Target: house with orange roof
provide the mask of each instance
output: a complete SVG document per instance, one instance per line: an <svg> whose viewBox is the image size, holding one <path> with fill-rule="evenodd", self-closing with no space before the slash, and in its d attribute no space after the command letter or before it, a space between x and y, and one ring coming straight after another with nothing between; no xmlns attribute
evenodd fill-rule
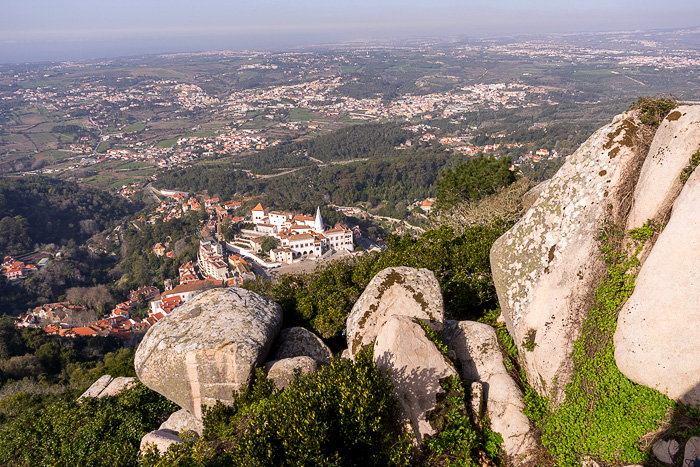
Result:
<svg viewBox="0 0 700 467"><path fill-rule="evenodd" d="M153 251L155 255L160 257L164 255L165 253L165 247L162 243L158 243L153 247Z"/></svg>
<svg viewBox="0 0 700 467"><path fill-rule="evenodd" d="M70 334L66 334L70 337L81 336L85 337L88 336L96 336L100 333L100 328L93 326L87 326L83 327L70 328Z"/></svg>
<svg viewBox="0 0 700 467"><path fill-rule="evenodd" d="M288 264L293 264L294 256L294 251L289 248L279 248L271 250L271 256L272 260L276 262L280 262Z"/></svg>
<svg viewBox="0 0 700 467"><path fill-rule="evenodd" d="M137 301L142 294L144 300L148 302L157 298L160 294L159 288L152 286L142 286L136 290L132 290L127 297L133 302Z"/></svg>
<svg viewBox="0 0 700 467"><path fill-rule="evenodd" d="M222 287L222 281L211 279L204 279L190 282L186 284L181 284L170 290L165 291L161 294L160 299L151 302L149 314L152 316L158 312L163 312L174 303L180 300L178 305L184 303L199 292L213 288ZM166 308L162 306L165 300ZM173 307L167 313L172 312ZM172 298L173 297L178 297L178 299Z"/></svg>
<svg viewBox="0 0 700 467"><path fill-rule="evenodd" d="M252 210L252 218L253 224L261 224L265 223L265 219L267 218L269 212L269 208L264 206L259 202Z"/></svg>
<svg viewBox="0 0 700 467"><path fill-rule="evenodd" d="M179 280L180 284L185 284L196 281L200 279L198 275L195 270L194 266L191 261L179 267Z"/></svg>
<svg viewBox="0 0 700 467"><path fill-rule="evenodd" d="M435 198L429 198L423 201L422 201L420 206L423 211L425 212L429 212L433 210L433 207L436 200Z"/></svg>
<svg viewBox="0 0 700 467"><path fill-rule="evenodd" d="M230 201L228 202L227 202L222 205L225 210L230 211L237 209L241 206L241 203L239 202Z"/></svg>

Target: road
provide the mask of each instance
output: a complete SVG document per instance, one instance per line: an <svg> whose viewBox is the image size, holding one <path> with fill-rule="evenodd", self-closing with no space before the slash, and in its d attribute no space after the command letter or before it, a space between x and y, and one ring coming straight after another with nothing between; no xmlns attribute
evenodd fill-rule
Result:
<svg viewBox="0 0 700 467"><path fill-rule="evenodd" d="M369 215L369 219L375 218L395 223L400 223L404 229L409 229L414 230L421 234L426 230L420 227L414 226L403 220L389 217L385 216L373 215Z"/></svg>
<svg viewBox="0 0 700 467"><path fill-rule="evenodd" d="M161 203L161 199L156 195L152 186L152 182L149 182L144 188L144 190L148 192L153 198L156 203L159 204Z"/></svg>
<svg viewBox="0 0 700 467"><path fill-rule="evenodd" d="M102 137L103 133L102 128L92 120L91 116L88 117L88 118L91 124L95 126L98 129L99 133L98 142L93 151L93 155L96 155L99 147L102 141Z"/></svg>
<svg viewBox="0 0 700 467"><path fill-rule="evenodd" d="M302 169L309 166L305 166L301 167L287 169L282 171L274 174L258 175L247 169L243 169L243 171L259 179L266 179L273 178L293 173ZM367 161L370 158L362 158L324 163L320 160L307 156L305 156L309 159L317 163L317 167L324 167L338 165L343 165L355 162Z"/></svg>

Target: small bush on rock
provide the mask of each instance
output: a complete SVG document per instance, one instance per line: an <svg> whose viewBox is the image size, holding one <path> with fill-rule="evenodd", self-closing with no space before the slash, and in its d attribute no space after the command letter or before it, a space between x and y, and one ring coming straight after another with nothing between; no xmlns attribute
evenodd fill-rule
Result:
<svg viewBox="0 0 700 467"><path fill-rule="evenodd" d="M642 123L650 126L655 129L659 127L665 116L672 110L678 106L677 102L674 100L662 97L657 97L645 96L643 97L639 97L637 101L630 106L630 110L638 110L640 114L640 118Z"/></svg>

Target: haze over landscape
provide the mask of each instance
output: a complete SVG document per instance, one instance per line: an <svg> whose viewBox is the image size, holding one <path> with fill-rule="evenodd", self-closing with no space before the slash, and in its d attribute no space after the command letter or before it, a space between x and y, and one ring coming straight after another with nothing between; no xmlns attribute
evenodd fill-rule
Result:
<svg viewBox="0 0 700 467"><path fill-rule="evenodd" d="M528 0L476 1L442 0L435 2L393 0L342 2L314 0L291 1L271 0L230 2L209 0L199 2L158 0L145 2L133 0L97 2L86 0L33 0L25 2L5 2L0 20L0 63L105 58L124 55L202 51L206 50L281 49L312 44L385 39L403 40L435 36L443 38L462 36L476 37L497 35L557 33L679 28L697 26L700 16L700 4L691 0L668 2L618 0L608 1L565 2L549 0Z"/></svg>

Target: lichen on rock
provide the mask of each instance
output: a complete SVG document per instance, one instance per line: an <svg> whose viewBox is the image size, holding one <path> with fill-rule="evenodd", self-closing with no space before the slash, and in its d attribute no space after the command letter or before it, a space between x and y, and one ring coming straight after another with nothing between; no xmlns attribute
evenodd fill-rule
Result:
<svg viewBox="0 0 700 467"><path fill-rule="evenodd" d="M444 316L444 304L440 286L433 272L427 269L418 269L407 267L395 267L385 269L377 274L370 282L354 306L347 320L347 340L351 355L355 355L362 347L372 344L383 326L392 315L401 315L422 319L431 322L437 329L441 329Z"/></svg>
<svg viewBox="0 0 700 467"><path fill-rule="evenodd" d="M253 292L238 288L212 289L199 294L151 327L138 348L135 357L135 366L138 377L146 385L189 411L201 420L201 404L212 404L217 400L232 401L232 393L248 384L254 368L262 364L282 324L282 311L278 304Z"/></svg>
<svg viewBox="0 0 700 467"><path fill-rule="evenodd" d="M563 387L569 379L571 370L569 357L592 298L592 294L605 267L600 257L597 239L605 218L619 216L629 195L629 180L635 178L640 165L640 157L633 149L633 137L638 123L633 113L624 113L594 133L567 161L541 192L539 197L513 228L496 241L491 251L491 259L494 281L507 327L514 340L522 346L531 332L535 337L531 351L519 350L530 381L540 394L559 400L563 395Z"/></svg>

